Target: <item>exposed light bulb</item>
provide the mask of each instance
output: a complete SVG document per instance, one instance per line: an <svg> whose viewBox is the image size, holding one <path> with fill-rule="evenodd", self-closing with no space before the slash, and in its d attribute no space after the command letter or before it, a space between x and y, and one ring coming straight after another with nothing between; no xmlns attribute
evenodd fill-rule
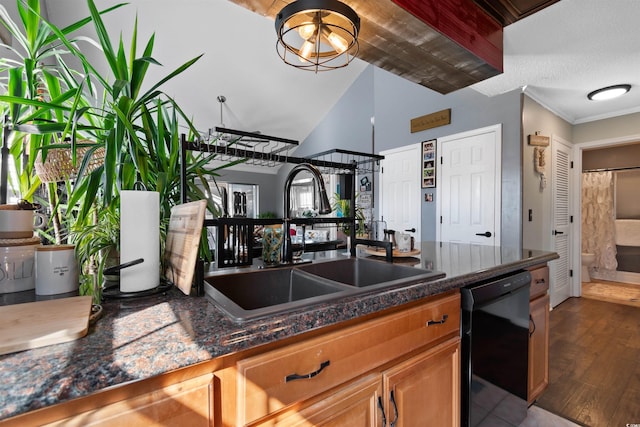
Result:
<svg viewBox="0 0 640 427"><path fill-rule="evenodd" d="M316 25L312 23L305 23L297 28L297 30L299 34L304 40L308 40L315 34L316 30Z"/></svg>
<svg viewBox="0 0 640 427"><path fill-rule="evenodd" d="M336 33L329 30L323 27L322 32L323 35L331 45L337 53L341 54L347 50L348 44L346 40L342 37Z"/></svg>
<svg viewBox="0 0 640 427"><path fill-rule="evenodd" d="M299 51L300 61L304 63L309 62L309 58L310 58L313 51L314 45L315 44L308 41L305 41Z"/></svg>

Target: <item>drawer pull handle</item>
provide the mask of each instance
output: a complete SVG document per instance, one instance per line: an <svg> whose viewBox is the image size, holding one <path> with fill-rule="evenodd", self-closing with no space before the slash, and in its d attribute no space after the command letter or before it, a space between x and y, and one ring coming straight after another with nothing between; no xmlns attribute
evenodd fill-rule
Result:
<svg viewBox="0 0 640 427"><path fill-rule="evenodd" d="M310 379L316 376L321 373L323 369L330 365L330 361L328 360L326 361L321 363L320 367L319 369L308 374L301 375L299 374L291 374L286 376L285 378L285 382L288 382L300 379Z"/></svg>
<svg viewBox="0 0 640 427"><path fill-rule="evenodd" d="M536 281L536 284L543 284L545 283L545 279L543 278L544 279L540 279Z"/></svg>
<svg viewBox="0 0 640 427"><path fill-rule="evenodd" d="M427 327L433 325L439 324L443 324L447 321L448 317L448 314L444 314L441 320L437 321L433 320L429 320L427 323Z"/></svg>

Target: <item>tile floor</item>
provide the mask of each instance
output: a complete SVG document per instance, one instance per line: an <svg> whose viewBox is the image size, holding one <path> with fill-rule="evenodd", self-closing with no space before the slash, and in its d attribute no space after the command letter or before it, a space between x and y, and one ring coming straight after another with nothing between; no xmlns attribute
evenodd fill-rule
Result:
<svg viewBox="0 0 640 427"><path fill-rule="evenodd" d="M528 416L526 406L526 402L489 382L473 374L473 380L471 388L471 427L511 427L518 426L519 421Z"/></svg>
<svg viewBox="0 0 640 427"><path fill-rule="evenodd" d="M579 425L554 414L534 405L527 409L523 400L474 375L471 391L472 395L472 406L471 425L475 427L580 427Z"/></svg>
<svg viewBox="0 0 640 427"><path fill-rule="evenodd" d="M560 417L534 405L529 408L527 418L517 427L579 427L580 425Z"/></svg>

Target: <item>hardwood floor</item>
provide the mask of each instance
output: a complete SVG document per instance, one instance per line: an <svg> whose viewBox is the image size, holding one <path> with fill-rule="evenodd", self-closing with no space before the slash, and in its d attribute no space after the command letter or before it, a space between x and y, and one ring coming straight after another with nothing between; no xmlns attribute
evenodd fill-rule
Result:
<svg viewBox="0 0 640 427"><path fill-rule="evenodd" d="M640 307L640 285L606 281L596 281L592 282L582 282L582 296L586 298L595 299L603 301L611 302Z"/></svg>
<svg viewBox="0 0 640 427"><path fill-rule="evenodd" d="M640 308L626 305L585 298L571 298L554 308L550 315L550 385L536 403L542 408L583 425L593 427L623 426L634 423L640 423Z"/></svg>

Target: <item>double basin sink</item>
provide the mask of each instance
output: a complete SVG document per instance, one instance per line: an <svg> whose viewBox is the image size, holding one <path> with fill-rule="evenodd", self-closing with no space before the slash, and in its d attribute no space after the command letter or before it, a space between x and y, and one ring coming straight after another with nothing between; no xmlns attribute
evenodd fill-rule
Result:
<svg viewBox="0 0 640 427"><path fill-rule="evenodd" d="M205 293L209 299L236 321L246 321L274 314L291 311L357 294L434 280L444 277L444 273L360 258L343 259L296 266L241 272L212 276L205 279Z"/></svg>

